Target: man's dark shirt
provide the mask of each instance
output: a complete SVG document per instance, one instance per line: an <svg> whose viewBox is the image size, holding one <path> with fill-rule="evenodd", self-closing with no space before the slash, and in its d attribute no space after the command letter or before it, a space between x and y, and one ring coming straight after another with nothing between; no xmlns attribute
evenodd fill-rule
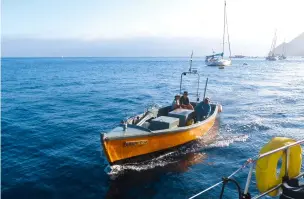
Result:
<svg viewBox="0 0 304 199"><path fill-rule="evenodd" d="M183 105L189 105L190 104L189 99L190 98L186 97L182 96L180 99L180 104Z"/></svg>

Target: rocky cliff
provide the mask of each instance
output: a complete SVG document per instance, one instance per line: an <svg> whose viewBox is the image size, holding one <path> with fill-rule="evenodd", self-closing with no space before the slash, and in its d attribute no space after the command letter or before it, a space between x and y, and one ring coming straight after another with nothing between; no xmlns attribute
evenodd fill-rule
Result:
<svg viewBox="0 0 304 199"><path fill-rule="evenodd" d="M288 43L285 43L285 55L290 56L304 56L304 32L298 36ZM278 54L282 54L283 50L284 43L281 44L275 48L275 53Z"/></svg>

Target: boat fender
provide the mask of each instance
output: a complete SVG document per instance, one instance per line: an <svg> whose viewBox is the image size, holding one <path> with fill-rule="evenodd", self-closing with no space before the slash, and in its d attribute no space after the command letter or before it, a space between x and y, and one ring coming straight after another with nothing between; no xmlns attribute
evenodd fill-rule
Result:
<svg viewBox="0 0 304 199"><path fill-rule="evenodd" d="M261 159L257 160L256 167L256 182L258 190L262 193L282 183L282 179L285 175L286 156L284 151L279 151ZM300 145L296 145L289 148L289 158L288 177L293 178L299 175L301 169L302 163L302 150ZM260 150L260 154L262 154L293 143L296 141L290 138L280 137L275 137L269 142ZM279 175L277 175L278 163L281 158L282 162ZM278 193L278 189L269 193L270 196L276 196Z"/></svg>
<svg viewBox="0 0 304 199"><path fill-rule="evenodd" d="M223 110L222 105L218 104L218 113L221 113Z"/></svg>

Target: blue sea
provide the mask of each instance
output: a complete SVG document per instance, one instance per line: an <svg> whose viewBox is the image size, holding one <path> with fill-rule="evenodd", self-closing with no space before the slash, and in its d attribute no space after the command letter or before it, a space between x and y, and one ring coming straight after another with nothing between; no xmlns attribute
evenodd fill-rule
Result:
<svg viewBox="0 0 304 199"><path fill-rule="evenodd" d="M195 144L189 145L139 164L131 164L123 166L109 166L100 144L100 133L106 132L117 126L122 119L144 111L147 106L154 103L163 106L170 104L175 94L179 93L180 74L189 69L189 58L67 58L2 58L1 135L1 193L3 199L15 199L19 198L40 199L86 198L90 199L103 198L161 198L188 198L229 175L243 164L247 159L256 155L264 144L276 136L284 136L296 139L304 139L304 59L294 58L283 61L268 62L263 59L243 59L233 60L233 65L221 70L216 67L205 67L203 58L194 58L192 67L197 68L200 75L200 91L202 99L205 80L209 78L208 86L206 95L214 102L223 105L223 111L218 117L208 142L202 139ZM188 90L191 99L195 100L196 84L193 77L187 75L182 90ZM218 198L221 190L220 186L197 198ZM244 189L248 168L234 176ZM236 188L230 184L225 191L225 198L236 198ZM254 178L250 188L251 195L257 194Z"/></svg>

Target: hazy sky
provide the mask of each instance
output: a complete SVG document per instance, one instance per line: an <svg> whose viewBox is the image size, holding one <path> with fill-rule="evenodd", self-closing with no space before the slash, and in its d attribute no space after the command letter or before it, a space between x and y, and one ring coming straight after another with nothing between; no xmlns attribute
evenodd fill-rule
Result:
<svg viewBox="0 0 304 199"><path fill-rule="evenodd" d="M202 38L202 42L207 39L219 39L214 46L207 46L207 48L219 48L223 30L223 0L106 0L50 0L2 0L2 38L19 39L29 38L34 39L72 39L85 41L104 40L111 41L121 39L127 40L137 38ZM287 42L303 32L304 6L304 1L300 0L227 0L227 9L229 29L232 47L240 53L244 51L249 54L259 52L264 55L269 49L275 28L278 32L278 43L282 42L285 38ZM241 50L244 43L251 44L250 48L255 48L255 51ZM3 52L9 46L3 46Z"/></svg>

